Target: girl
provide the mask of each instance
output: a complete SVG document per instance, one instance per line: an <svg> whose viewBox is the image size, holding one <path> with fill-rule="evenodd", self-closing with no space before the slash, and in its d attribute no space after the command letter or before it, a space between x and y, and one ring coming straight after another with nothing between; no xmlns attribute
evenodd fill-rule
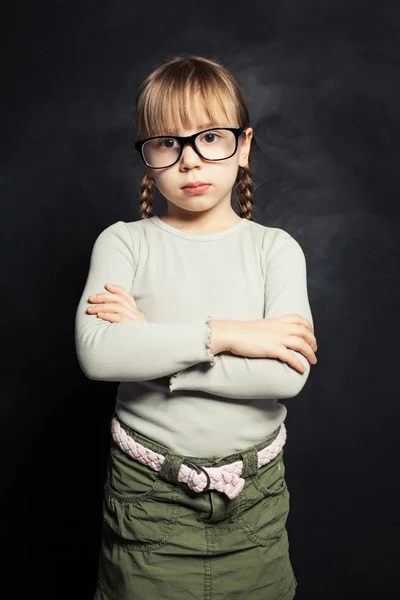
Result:
<svg viewBox="0 0 400 600"><path fill-rule="evenodd" d="M250 153L255 143L246 101L236 79L220 64L199 56L177 57L159 66L141 83L136 100L137 149L146 168L141 187L140 221L114 223L100 233L93 246L88 277L76 314L75 338L78 361L87 378L119 383L111 429L110 448L104 492L102 540L95 600L262 600L292 600L297 584L290 562L286 522L290 505L283 459L286 407L277 401L298 395L306 383L317 349L307 292L305 255L297 241L284 230L255 223L252 217L253 204ZM167 210L161 217L151 212L156 186L167 202ZM231 206L232 189L237 189L240 217Z"/></svg>

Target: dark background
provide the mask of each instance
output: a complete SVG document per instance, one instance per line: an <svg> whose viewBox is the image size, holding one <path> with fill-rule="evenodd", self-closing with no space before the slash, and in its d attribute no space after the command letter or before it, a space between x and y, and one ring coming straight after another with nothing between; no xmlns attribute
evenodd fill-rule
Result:
<svg viewBox="0 0 400 600"><path fill-rule="evenodd" d="M247 98L259 149L254 166L255 221L284 229L299 241L307 257L309 296L318 344L318 362L299 396L287 401L289 438L284 454L292 505L288 525L292 563L299 583L296 600L397 597L399 561L398 426L399 409L399 313L400 5L397 1L336 0L248 1L234 6L231 2L82 1L14 2L3 15L2 124L2 218L3 377L1 410L2 474L2 570L0 595L5 598L63 598L89 600L93 597L100 540L103 481L109 438L108 426L118 383L88 381L77 364L74 342L75 311L87 277L91 250L96 236L111 223L139 219L139 186L144 169L134 151L133 101L141 80L162 62L175 55L199 54L222 63L238 78ZM164 208L163 199L156 195L155 213Z"/></svg>

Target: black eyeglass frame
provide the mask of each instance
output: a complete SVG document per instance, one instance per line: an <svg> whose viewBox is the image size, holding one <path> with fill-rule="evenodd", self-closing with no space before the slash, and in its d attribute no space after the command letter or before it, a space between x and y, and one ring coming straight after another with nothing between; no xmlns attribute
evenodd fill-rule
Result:
<svg viewBox="0 0 400 600"><path fill-rule="evenodd" d="M238 140L240 135L244 132L246 128L242 126L238 127L219 127L209 128L188 136L182 136L166 135L154 136L134 142L134 147L139 153L144 163L148 168L155 169L162 169L170 167L178 162L181 157L185 145L189 143L194 150L201 158L210 162L225 160L231 157L236 153L238 146ZM235 136L235 148L231 155L228 156L221 159L208 159L204 157L195 145L195 139L201 134L210 131L220 130L222 129L231 131ZM176 160L169 165L161 167L154 167L147 163L144 157L142 149L143 145L148 141L154 139L160 139L158 138L174 139L178 141L180 145L180 151Z"/></svg>

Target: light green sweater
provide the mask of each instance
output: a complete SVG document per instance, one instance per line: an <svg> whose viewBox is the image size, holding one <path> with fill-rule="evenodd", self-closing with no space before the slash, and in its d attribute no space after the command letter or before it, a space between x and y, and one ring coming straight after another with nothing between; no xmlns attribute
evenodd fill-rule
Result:
<svg viewBox="0 0 400 600"><path fill-rule="evenodd" d="M290 234L279 228L269 227L244 219L229 229L206 235L186 233L154 217L127 223L119 220L102 231L94 242L87 280L77 308L75 324L75 340L77 356L81 369L90 380L119 381L115 407L118 417L132 429L179 453L192 456L221 456L237 452L265 438L283 422L288 411L278 400L296 396L306 383L310 370L309 362L301 353L295 352L308 368L303 374L278 359L241 357L224 351L213 358L209 345L211 330L207 320L251 320L297 313L313 323L307 292L306 261L301 246ZM86 312L89 296L106 290L105 283L119 284L134 296L138 309L145 314L148 322L110 323Z"/></svg>

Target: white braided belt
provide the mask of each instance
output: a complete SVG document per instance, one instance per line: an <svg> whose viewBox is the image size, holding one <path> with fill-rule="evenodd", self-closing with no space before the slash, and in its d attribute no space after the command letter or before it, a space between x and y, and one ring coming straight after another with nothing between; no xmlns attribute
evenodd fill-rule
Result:
<svg viewBox="0 0 400 600"><path fill-rule="evenodd" d="M232 463L218 467L200 467L189 462L181 465L178 476L178 481L186 483L188 487L197 492L201 492L211 488L224 493L231 499L237 497L244 487L245 481L240 476L243 470L243 461L239 460ZM163 455L146 448L137 442L122 428L118 419L113 417L111 425L112 438L124 452L134 459L156 471L160 471L165 459ZM286 426L282 423L277 437L267 446L258 452L258 468L268 463L280 453L286 441Z"/></svg>

